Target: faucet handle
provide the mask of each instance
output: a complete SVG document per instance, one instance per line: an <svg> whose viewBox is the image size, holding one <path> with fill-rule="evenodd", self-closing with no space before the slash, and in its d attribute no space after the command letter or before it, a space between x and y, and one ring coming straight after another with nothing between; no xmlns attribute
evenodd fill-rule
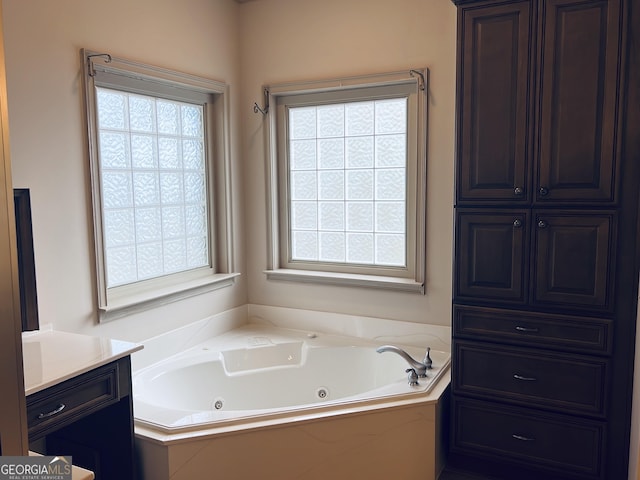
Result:
<svg viewBox="0 0 640 480"><path fill-rule="evenodd" d="M418 386L419 384L418 379L418 375L415 369L411 368L407 369L406 368L406 373L408 373L408 381L410 386Z"/></svg>
<svg viewBox="0 0 640 480"><path fill-rule="evenodd" d="M423 362L427 369L432 369L432 365L433 363L431 358L430 357L430 347L427 347L427 349Z"/></svg>

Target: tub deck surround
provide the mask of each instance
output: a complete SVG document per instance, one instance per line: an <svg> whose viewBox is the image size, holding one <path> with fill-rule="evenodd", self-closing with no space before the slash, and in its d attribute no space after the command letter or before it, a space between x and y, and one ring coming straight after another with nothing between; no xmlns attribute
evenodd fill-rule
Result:
<svg viewBox="0 0 640 480"><path fill-rule="evenodd" d="M311 479L376 479L437 480L445 464L444 432L447 428L444 412L449 375L448 371L430 394L441 400L437 403L404 405L368 411L353 410L350 414L321 417L284 425L267 421L259 428L231 431L207 437L185 438L167 445L143 436L137 427L137 445L143 480L191 480L197 478L233 480L262 479L292 480Z"/></svg>
<svg viewBox="0 0 640 480"><path fill-rule="evenodd" d="M424 397L448 369L450 353L432 350L433 367L417 386L409 386L406 371L409 366L404 359L393 353L377 353L376 348L381 344L369 340L311 332L276 328L263 325L247 325L206 341L184 352L137 372L134 376L134 406L137 425L143 425L167 433L245 424L257 419L279 418L282 423L292 416L311 418L315 414L332 414L344 407L357 409L380 406L386 402L425 402ZM422 359L427 348L403 346L410 355Z"/></svg>

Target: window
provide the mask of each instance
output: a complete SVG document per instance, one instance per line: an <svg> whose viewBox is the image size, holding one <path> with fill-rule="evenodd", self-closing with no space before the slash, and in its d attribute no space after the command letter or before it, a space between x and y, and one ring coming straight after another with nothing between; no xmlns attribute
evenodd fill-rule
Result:
<svg viewBox="0 0 640 480"><path fill-rule="evenodd" d="M268 87L269 97L276 107L269 113L274 146L271 158L271 228L272 250L268 278L402 289L422 292L424 275L425 149L424 72L414 71L310 84L285 85Z"/></svg>
<svg viewBox="0 0 640 480"><path fill-rule="evenodd" d="M86 91L92 174L99 306L102 319L124 315L153 303L171 301L232 283L234 276L231 261L230 220L227 185L229 172L226 135L227 107L226 84L84 51L87 72Z"/></svg>

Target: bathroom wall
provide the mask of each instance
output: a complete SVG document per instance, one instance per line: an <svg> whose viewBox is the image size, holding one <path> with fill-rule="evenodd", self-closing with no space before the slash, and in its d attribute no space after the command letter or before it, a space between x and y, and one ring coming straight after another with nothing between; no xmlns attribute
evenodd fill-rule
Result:
<svg viewBox="0 0 640 480"><path fill-rule="evenodd" d="M247 239L247 272L250 302L396 319L444 325L450 324L452 253L452 226L454 141L456 8L449 0L322 0L259 0L241 4L241 108L246 182L247 228L252 233ZM420 68L429 68L428 123L427 226L427 274L425 295L354 288L323 286L266 280L263 270L267 267L267 241L265 175L265 148L262 116L252 112L253 101L262 104L262 86L284 82L324 79Z"/></svg>
<svg viewBox="0 0 640 480"><path fill-rule="evenodd" d="M85 48L227 82L231 87L233 190L237 269L244 272L242 172L240 168L238 105L239 66L238 29L239 5L231 0L111 0L104 2L81 0L3 0L10 134L14 186L31 188L40 323L52 323L55 329L138 340L246 303L246 277L241 276L235 286L216 291L101 325L97 325L94 256L89 173L84 116L80 48Z"/></svg>

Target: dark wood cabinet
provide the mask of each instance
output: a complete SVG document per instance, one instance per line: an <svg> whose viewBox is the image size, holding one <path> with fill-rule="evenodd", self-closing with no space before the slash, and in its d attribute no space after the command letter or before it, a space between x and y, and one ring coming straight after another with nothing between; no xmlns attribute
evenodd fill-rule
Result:
<svg viewBox="0 0 640 480"><path fill-rule="evenodd" d="M507 212L498 212L474 209L459 209L457 216L455 268L458 273L455 281L454 298L477 299L482 302L491 302L497 299L515 303L524 303L527 297L526 292L528 282L526 278L528 254L528 235L529 213L523 210L514 210Z"/></svg>
<svg viewBox="0 0 640 480"><path fill-rule="evenodd" d="M28 396L27 401L27 415L30 449L46 455L71 455L74 464L94 471L96 480L134 480L135 474L133 412L130 357L126 356L102 366Z"/></svg>
<svg viewBox="0 0 640 480"><path fill-rule="evenodd" d="M640 128L626 102L640 90L630 79L638 78L638 57L637 47L628 47L630 31L640 30L637 11L631 18L630 0L453 0L458 7L458 39L455 232L454 237L451 463L504 479L581 479L604 480L627 477L633 355L637 301L638 265L637 245Z"/></svg>
<svg viewBox="0 0 640 480"><path fill-rule="evenodd" d="M454 417L458 419L453 433L454 445L457 450L475 455L479 453L501 465L492 470L493 475L507 474L504 478L513 479L580 479L621 478L604 476L606 430L604 422L519 407L455 398L453 404ZM533 476L528 476L523 467L530 467L538 472Z"/></svg>
<svg viewBox="0 0 640 480"><path fill-rule="evenodd" d="M507 346L497 346L481 342L457 341L453 354L456 361L465 365L453 379L454 390L459 393L466 393L491 400L503 399L511 403L527 406L535 405L563 413L574 413L578 411L587 416L604 418L607 395L606 387L609 362L607 358L553 352L537 349L516 348ZM491 371L491 375L487 375L486 371Z"/></svg>
<svg viewBox="0 0 640 480"><path fill-rule="evenodd" d="M617 147L621 61L620 22L620 0L543 0L512 2L464 2L459 14L458 137L457 203L469 205L479 201L500 203L506 201L515 203L548 202L612 204L616 202L619 164Z"/></svg>
<svg viewBox="0 0 640 480"><path fill-rule="evenodd" d="M532 347L540 347L550 350L583 353L594 355L610 355L612 351L613 321L611 318L603 318L558 314L553 314L530 311L512 310L503 307L495 308L462 305L456 304L453 309L453 334L456 339L472 339Z"/></svg>
<svg viewBox="0 0 640 480"><path fill-rule="evenodd" d="M569 202L614 202L616 198L618 155L616 147L620 61L620 0L547 0L540 3L540 90L539 94L540 112L538 126L536 202L564 201Z"/></svg>
<svg viewBox="0 0 640 480"><path fill-rule="evenodd" d="M534 224L533 274L533 283L531 303L535 305L553 305L563 309L586 309L590 311L610 311L613 306L612 302L614 285L613 274L616 249L616 230L615 213L611 212L535 210L533 217Z"/></svg>
<svg viewBox="0 0 640 480"><path fill-rule="evenodd" d="M565 309L611 310L613 295L613 261L616 249L616 232L615 211L524 210L516 209L495 211L491 210L457 208L454 299L458 301L470 300L482 303L505 302L524 305L556 306Z"/></svg>
<svg viewBox="0 0 640 480"><path fill-rule="evenodd" d="M459 124L457 197L459 202L507 200L525 202L529 200L529 174L530 150L527 140L530 129L531 54L532 50L531 2L525 1L477 8L466 9L461 14L459 29L462 33L459 48L459 62L460 68L458 98L460 109Z"/></svg>

